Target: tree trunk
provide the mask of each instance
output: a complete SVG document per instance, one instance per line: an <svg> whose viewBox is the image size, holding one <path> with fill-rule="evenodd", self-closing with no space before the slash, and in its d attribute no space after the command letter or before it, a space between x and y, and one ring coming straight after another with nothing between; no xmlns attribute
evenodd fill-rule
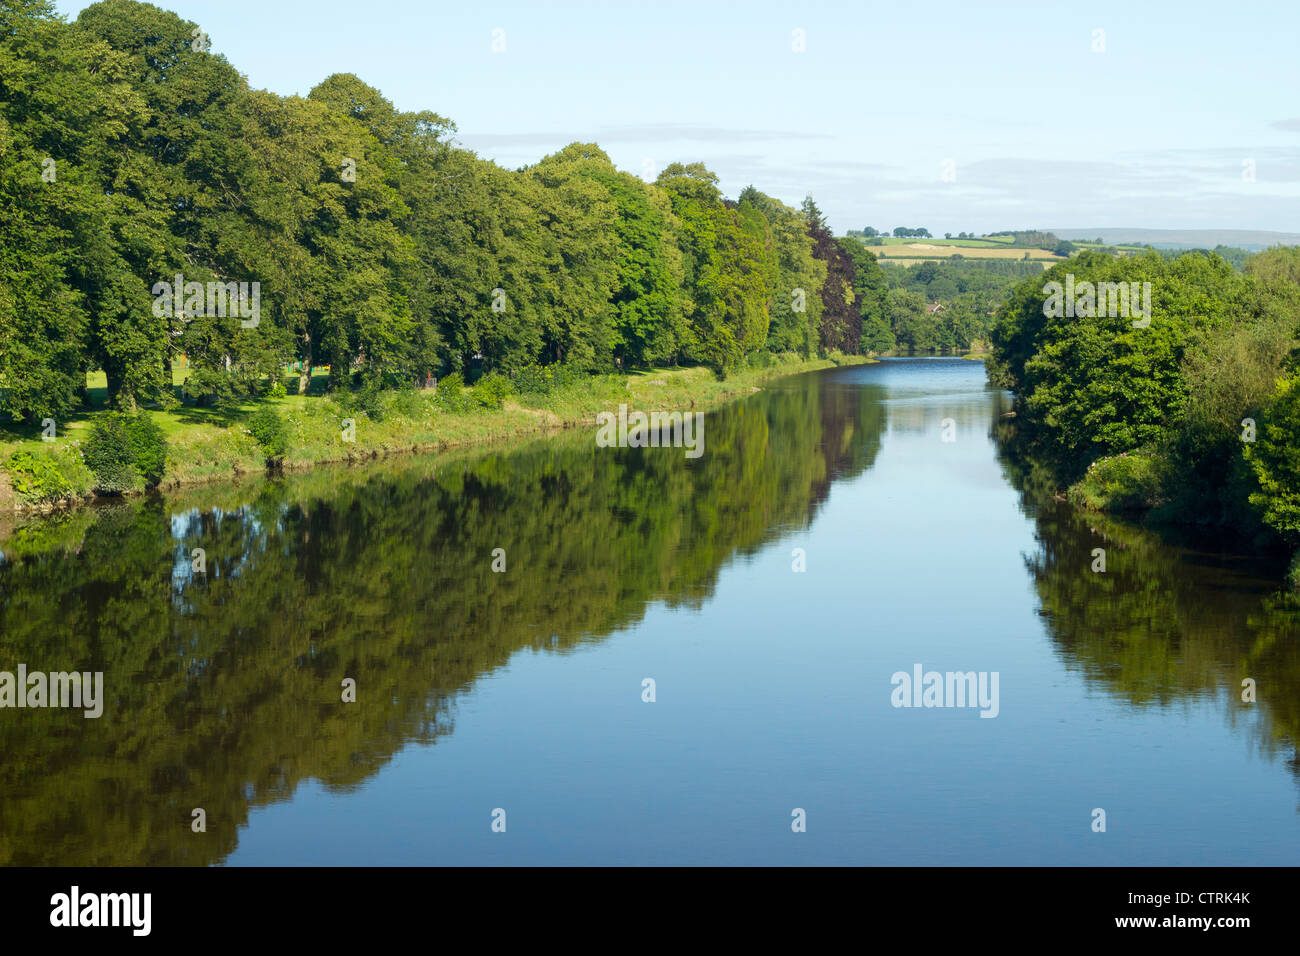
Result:
<svg viewBox="0 0 1300 956"><path fill-rule="evenodd" d="M309 387L313 360L313 351L310 331L305 331L303 337L303 360L298 383L298 394L305 395Z"/></svg>
<svg viewBox="0 0 1300 956"><path fill-rule="evenodd" d="M121 387L121 375L113 362L104 362L104 368L106 383L105 407L111 407Z"/></svg>

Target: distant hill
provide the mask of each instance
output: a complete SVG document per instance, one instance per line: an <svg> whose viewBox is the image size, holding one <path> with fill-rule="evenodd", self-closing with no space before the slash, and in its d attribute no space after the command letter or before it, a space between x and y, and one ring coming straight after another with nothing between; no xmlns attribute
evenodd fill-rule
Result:
<svg viewBox="0 0 1300 956"><path fill-rule="evenodd" d="M1300 234L1257 230L1213 229L1183 229L1114 228L1099 227L1090 229L1052 229L1051 232L1064 239L1083 240L1101 238L1109 244L1145 243L1157 248L1175 249L1188 248L1213 248L1219 245L1230 246L1252 251L1258 251L1274 245L1300 245Z"/></svg>

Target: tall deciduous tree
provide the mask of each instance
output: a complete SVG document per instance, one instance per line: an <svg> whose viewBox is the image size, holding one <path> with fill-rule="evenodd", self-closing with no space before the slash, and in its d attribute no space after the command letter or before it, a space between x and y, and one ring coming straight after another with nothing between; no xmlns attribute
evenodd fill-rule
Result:
<svg viewBox="0 0 1300 956"><path fill-rule="evenodd" d="M852 259L834 238L814 200L809 195L804 201L802 210L813 245L813 256L826 263L826 279L820 291L823 307L819 332L819 345L824 350L837 350L848 353L857 353L860 348L862 327L861 318L854 304L855 267Z"/></svg>

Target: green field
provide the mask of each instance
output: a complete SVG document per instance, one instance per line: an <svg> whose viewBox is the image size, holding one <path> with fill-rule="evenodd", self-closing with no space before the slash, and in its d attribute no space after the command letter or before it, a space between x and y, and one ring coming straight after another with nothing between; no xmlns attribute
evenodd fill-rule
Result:
<svg viewBox="0 0 1300 956"><path fill-rule="evenodd" d="M1063 258L1046 249L990 245L981 247L956 246L954 241L920 239L884 246L867 246L879 260L907 260L918 261L946 259L953 255L960 255L965 259L1043 260L1046 264Z"/></svg>
<svg viewBox="0 0 1300 956"><path fill-rule="evenodd" d="M920 238L912 237L905 238L897 237L883 237L884 246L906 245L914 243L927 243L936 245L955 246L967 248L990 248L1009 247L1013 241L1010 236L969 239Z"/></svg>
<svg viewBox="0 0 1300 956"><path fill-rule="evenodd" d="M1023 258L1027 251L1032 259L1061 259L1052 250L1016 244L1013 236L993 236L969 239L898 237L889 236L861 240L878 258L923 260L941 258L958 253L967 258ZM1123 254L1137 254L1143 251L1142 247L1134 245L1098 243L1089 241L1069 240L1076 249L1114 248Z"/></svg>
<svg viewBox="0 0 1300 956"><path fill-rule="evenodd" d="M997 236L972 239L959 239L896 237L877 237L881 244L876 244L875 240L861 240L878 259L903 264L914 264L926 261L939 261L958 254L966 259L1038 260L1045 268L1062 259L1053 250L1016 244L1013 236ZM1113 248L1123 255L1134 255L1143 251L1140 246L1098 244L1094 242L1070 240L1077 250L1104 248Z"/></svg>

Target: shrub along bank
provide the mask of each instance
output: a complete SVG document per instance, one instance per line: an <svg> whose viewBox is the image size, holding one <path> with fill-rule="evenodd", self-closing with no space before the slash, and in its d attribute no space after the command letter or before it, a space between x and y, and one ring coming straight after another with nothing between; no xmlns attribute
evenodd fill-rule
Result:
<svg viewBox="0 0 1300 956"><path fill-rule="evenodd" d="M708 368L655 369L628 375L583 376L560 368L536 368L514 379L487 374L471 388L455 373L431 388L266 398L255 405L142 411L133 415L103 410L83 415L51 442L36 434L0 440L0 505L10 508L45 508L102 495L136 494L151 487L167 488L279 468L294 469L513 438L549 430L594 423L596 413L625 405L646 410L703 409L748 394L764 383L785 375L872 360L835 353L825 359L805 359L796 355L766 356L722 381Z"/></svg>

